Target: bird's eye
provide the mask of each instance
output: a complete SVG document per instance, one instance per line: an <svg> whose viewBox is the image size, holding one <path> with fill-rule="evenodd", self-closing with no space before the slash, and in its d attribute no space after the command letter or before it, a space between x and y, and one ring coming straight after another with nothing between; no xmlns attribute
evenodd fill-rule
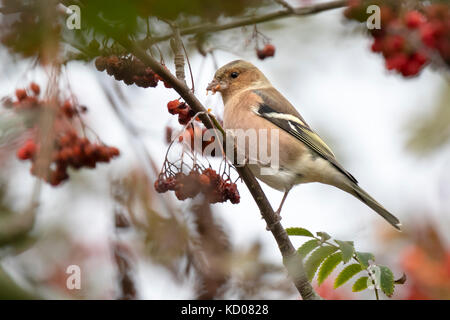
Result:
<svg viewBox="0 0 450 320"><path fill-rule="evenodd" d="M237 73L239 72L233 72L230 74L231 78L237 78L239 74Z"/></svg>

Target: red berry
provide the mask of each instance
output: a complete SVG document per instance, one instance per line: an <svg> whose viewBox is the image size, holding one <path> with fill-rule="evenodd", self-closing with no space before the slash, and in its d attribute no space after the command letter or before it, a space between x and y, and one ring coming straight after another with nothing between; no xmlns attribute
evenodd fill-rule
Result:
<svg viewBox="0 0 450 320"><path fill-rule="evenodd" d="M30 88L36 96L40 94L40 86L34 82L33 81L30 85Z"/></svg>
<svg viewBox="0 0 450 320"><path fill-rule="evenodd" d="M188 195L183 192L183 184L182 186L181 184L179 189L175 191L175 194L178 200L183 201L187 199L188 197Z"/></svg>
<svg viewBox="0 0 450 320"><path fill-rule="evenodd" d="M425 64L428 60L428 58L426 54L421 52L417 52L413 54L412 58L416 61L421 65Z"/></svg>
<svg viewBox="0 0 450 320"><path fill-rule="evenodd" d="M154 186L155 190L159 193L164 193L168 191L169 190L169 186L167 182L167 181L160 177L161 178L157 178L159 179L155 181Z"/></svg>
<svg viewBox="0 0 450 320"><path fill-rule="evenodd" d="M59 152L59 156L58 156L61 161L66 162L71 161L69 160L73 158L73 152L71 148L66 148L68 147L64 148Z"/></svg>
<svg viewBox="0 0 450 320"><path fill-rule="evenodd" d="M275 46L271 44L266 44L263 50L264 50L265 53L267 57L271 57L274 56L275 52Z"/></svg>
<svg viewBox="0 0 450 320"><path fill-rule="evenodd" d="M258 49L257 51L257 55L259 59L263 60L268 57L273 57L275 53L275 46L271 44L266 44L263 49Z"/></svg>
<svg viewBox="0 0 450 320"><path fill-rule="evenodd" d="M415 60L414 59L410 59L408 62L401 70L402 75L406 77L413 76L417 75L419 72L421 68L421 64Z"/></svg>
<svg viewBox="0 0 450 320"><path fill-rule="evenodd" d="M98 57L95 61L95 66L98 71L102 72L106 70L108 65L108 61L106 57Z"/></svg>
<svg viewBox="0 0 450 320"><path fill-rule="evenodd" d="M73 106L71 102L68 100L66 100L63 105L62 108L62 110L65 116L69 118L71 118L75 115L76 111Z"/></svg>
<svg viewBox="0 0 450 320"><path fill-rule="evenodd" d="M405 17L405 21L408 28L413 29L415 29L419 27L425 22L426 18L419 12L415 10L414 10L406 13Z"/></svg>
<svg viewBox="0 0 450 320"><path fill-rule="evenodd" d="M405 67L405 66L408 62L408 57L406 54L402 53L398 53L393 56L386 59L386 68L389 70L394 70L392 69L399 70L400 70Z"/></svg>
<svg viewBox="0 0 450 320"><path fill-rule="evenodd" d="M120 152L118 148L114 147L109 147L109 153L111 156L112 157L116 157L120 155Z"/></svg>
<svg viewBox="0 0 450 320"><path fill-rule="evenodd" d="M179 111L178 118L178 122L182 125L186 125L192 119L193 115L193 113L191 109L189 108L184 108Z"/></svg>
<svg viewBox="0 0 450 320"><path fill-rule="evenodd" d="M225 185L224 190L226 197L230 202L234 204L238 204L240 201L240 196L235 183L230 183L230 182Z"/></svg>
<svg viewBox="0 0 450 320"><path fill-rule="evenodd" d="M379 37L377 38L375 38L373 43L371 47L371 50L374 52L381 52L383 48L383 38Z"/></svg>
<svg viewBox="0 0 450 320"><path fill-rule="evenodd" d="M211 181L209 177L207 175L203 174L202 173L199 177L199 181L201 185L207 187L205 186L210 186Z"/></svg>
<svg viewBox="0 0 450 320"><path fill-rule="evenodd" d="M36 152L37 148L37 147L34 141L30 139L31 140L27 140L23 146L17 151L17 157L21 160L27 160L33 158Z"/></svg>
<svg viewBox="0 0 450 320"><path fill-rule="evenodd" d="M174 115L179 113L179 107L181 104L179 100L171 100L167 105L168 111L169 113Z"/></svg>
<svg viewBox="0 0 450 320"><path fill-rule="evenodd" d="M72 148L73 154L73 156L76 158L80 158L80 157L82 153L80 145L76 145Z"/></svg>
<svg viewBox="0 0 450 320"><path fill-rule="evenodd" d="M27 160L29 159L28 154L26 149L22 147L23 148L21 148L17 151L17 155L18 159L23 160Z"/></svg>
<svg viewBox="0 0 450 320"><path fill-rule="evenodd" d="M384 51L388 56L395 53L404 50L405 40L402 36L396 35L392 35L394 36L389 36L385 38L384 43Z"/></svg>
<svg viewBox="0 0 450 320"><path fill-rule="evenodd" d="M436 34L436 28L431 23L427 23L423 25L422 25L420 29L421 38L424 43L428 46L432 48L436 48L437 43Z"/></svg>
<svg viewBox="0 0 450 320"><path fill-rule="evenodd" d="M27 98L27 93L25 89L17 89L15 92L15 94L18 100L21 101Z"/></svg>

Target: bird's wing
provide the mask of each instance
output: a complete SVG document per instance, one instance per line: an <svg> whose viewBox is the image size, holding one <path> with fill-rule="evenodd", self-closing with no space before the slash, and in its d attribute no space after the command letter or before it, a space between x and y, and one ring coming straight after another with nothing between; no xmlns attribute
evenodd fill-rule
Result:
<svg viewBox="0 0 450 320"><path fill-rule="evenodd" d="M337 169L355 183L358 183L357 180L338 163L333 152L319 136L319 135L312 130L289 102L285 105L285 98L279 102L275 99L266 94L261 90L253 90L262 100L253 110L257 115L271 122L291 135L306 145L311 150L321 157L329 162Z"/></svg>

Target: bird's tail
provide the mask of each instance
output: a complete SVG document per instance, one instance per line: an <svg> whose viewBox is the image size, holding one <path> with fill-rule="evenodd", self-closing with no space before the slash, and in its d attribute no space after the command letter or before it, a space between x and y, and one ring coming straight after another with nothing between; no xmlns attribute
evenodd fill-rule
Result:
<svg viewBox="0 0 450 320"><path fill-rule="evenodd" d="M354 182L348 181L346 184L346 191L353 195L364 203L371 208L381 216L395 228L400 231L401 225L400 221L373 198L365 191Z"/></svg>

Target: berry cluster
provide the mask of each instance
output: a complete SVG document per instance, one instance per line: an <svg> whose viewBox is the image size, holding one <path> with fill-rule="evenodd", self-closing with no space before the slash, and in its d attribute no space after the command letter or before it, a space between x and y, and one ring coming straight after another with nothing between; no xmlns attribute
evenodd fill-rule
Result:
<svg viewBox="0 0 450 320"><path fill-rule="evenodd" d="M0 21L0 27L2 31L0 38L1 43L14 53L18 53L26 57L38 56L44 63L48 62L58 54L60 37L61 31L61 27L58 23L56 6L46 6L45 10L37 6L31 6L27 4L23 6L15 1L2 1L2 8L7 15L9 9L16 16L8 16L8 19L4 18ZM47 19L48 15L56 18L54 19Z"/></svg>
<svg viewBox="0 0 450 320"><path fill-rule="evenodd" d="M425 7L421 11L413 10L406 11L402 9L398 1L384 0L371 1L363 0L349 0L348 6L344 13L348 19L364 22L369 18L366 10L369 5L378 4L381 10L381 29L376 29L370 30L374 40L371 48L373 52L381 53L385 59L387 70L395 70L400 73L405 77L416 76L429 61L435 49L438 52L447 65L450 65L450 7L445 4L432 4Z"/></svg>
<svg viewBox="0 0 450 320"><path fill-rule="evenodd" d="M192 170L188 175L181 172L175 174L168 177L162 174L158 178L154 185L157 192L162 193L169 191L175 191L176 197L180 200L184 200L195 197L201 193L205 196L206 200L210 203L226 202L228 199L231 203L236 204L240 202L240 196L236 184L227 179L225 179L217 173L213 169L209 168L202 170L198 168Z"/></svg>
<svg viewBox="0 0 450 320"><path fill-rule="evenodd" d="M154 72L151 68L147 67L137 58L131 55L123 56L112 55L110 56L100 56L95 61L95 65L98 71L102 72L106 70L109 75L114 77L116 80L121 81L128 85L136 84L138 86L143 88L156 87L159 81L163 81L159 75ZM171 86L164 81L164 85L168 88Z"/></svg>
<svg viewBox="0 0 450 320"><path fill-rule="evenodd" d="M86 111L86 107L76 105L69 100L59 104L56 109L56 116L54 122L51 141L43 141L40 136L39 126L35 125L35 136L27 141L18 149L17 154L18 159L23 160L29 160L32 162L31 173L54 186L58 185L69 178L67 171L70 168L79 169L83 167L91 168L95 168L97 163L102 162L108 162L114 157L119 156L119 150L114 147L109 147L102 144L93 143L84 137L80 137L71 121L74 116ZM28 89L17 89L15 93L16 101L11 101L10 106L16 111L28 110L32 108L37 111L49 108L52 104L38 98L41 91L40 86L32 82Z"/></svg>
<svg viewBox="0 0 450 320"><path fill-rule="evenodd" d="M275 53L275 46L271 44L267 44L262 48L264 49L256 49L256 52L259 59L262 60L266 59L268 57L273 57Z"/></svg>
<svg viewBox="0 0 450 320"><path fill-rule="evenodd" d="M173 115L178 115L178 121L181 125L185 125L189 123L190 120L191 122L192 117L195 116L195 112L184 102L180 102L177 98L177 100L173 100L167 103L168 112Z"/></svg>
<svg viewBox="0 0 450 320"><path fill-rule="evenodd" d="M79 137L75 131L68 131L57 138L54 142L54 146L49 166L48 161L39 161L39 157L41 150L41 143L37 142L32 139L27 140L23 146L17 152L17 157L21 160L32 160L31 174L41 178L55 187L69 178L67 171L69 167L77 169L84 167L95 168L97 162L109 162L111 158L118 156L120 151L117 148L91 143L88 139ZM45 164L44 168L41 167Z"/></svg>
<svg viewBox="0 0 450 320"><path fill-rule="evenodd" d="M39 85L33 82L26 88L16 89L15 94L16 101L7 98L4 103L4 107L12 108L16 111L35 110L41 110L49 105L47 101L39 99L39 96L41 92L41 89ZM57 110L57 118L65 118L72 119L76 115L87 112L87 107L78 105L74 105L70 100L65 100L60 106Z"/></svg>
<svg viewBox="0 0 450 320"><path fill-rule="evenodd" d="M423 43L430 48L437 50L448 66L450 66L450 6L447 1L447 5L443 3L439 4L435 4L428 6L425 10L426 21L420 26L420 32Z"/></svg>

